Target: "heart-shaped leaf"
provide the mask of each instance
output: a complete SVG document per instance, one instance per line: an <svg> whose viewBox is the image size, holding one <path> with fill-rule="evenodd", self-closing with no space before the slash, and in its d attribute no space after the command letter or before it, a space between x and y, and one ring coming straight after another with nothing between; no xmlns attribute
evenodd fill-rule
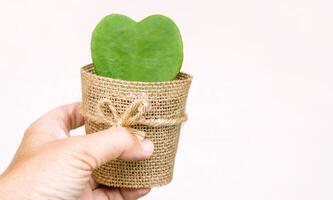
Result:
<svg viewBox="0 0 333 200"><path fill-rule="evenodd" d="M92 34L91 50L94 67L97 75L110 77L123 80L142 81L150 82L155 81L166 81L175 79L181 67L183 59L183 48L181 36L176 24L170 18L160 15L153 15L146 18L139 22L137 22L123 15L113 14L105 17L99 22Z"/></svg>

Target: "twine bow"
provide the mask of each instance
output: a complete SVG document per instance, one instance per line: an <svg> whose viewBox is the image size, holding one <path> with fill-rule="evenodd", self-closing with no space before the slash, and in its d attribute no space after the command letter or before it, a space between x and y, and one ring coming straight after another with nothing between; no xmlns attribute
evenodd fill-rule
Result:
<svg viewBox="0 0 333 200"><path fill-rule="evenodd" d="M145 132L137 129L132 128L133 125L144 125L154 127L168 126L177 125L187 120L186 114L178 118L168 119L158 118L160 119L145 119L144 114L150 111L151 107L147 99L137 99L132 102L128 107L122 115L116 109L112 102L108 99L100 99L97 104L97 116L90 115L89 113L84 114L88 119L98 123L103 123L113 127L125 127L130 130L133 134L137 135L143 138L145 137ZM105 112L105 107L106 105L110 112Z"/></svg>

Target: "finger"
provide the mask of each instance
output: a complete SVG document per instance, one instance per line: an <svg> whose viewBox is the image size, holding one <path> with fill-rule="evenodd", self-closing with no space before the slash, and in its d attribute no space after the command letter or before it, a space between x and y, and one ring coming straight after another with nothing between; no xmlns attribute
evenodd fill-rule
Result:
<svg viewBox="0 0 333 200"><path fill-rule="evenodd" d="M80 200L90 200L94 199L93 196L93 191L89 184L88 184L84 191L82 193L79 199Z"/></svg>
<svg viewBox="0 0 333 200"><path fill-rule="evenodd" d="M58 122L58 124L67 134L72 130L82 126L84 123L84 118L81 113L80 111L82 106L81 102L77 102L75 103L70 104L62 106L61 106L54 110L54 113L49 113L49 115L50 119L57 118Z"/></svg>
<svg viewBox="0 0 333 200"><path fill-rule="evenodd" d="M90 164L90 167L95 168L100 166L110 160L118 159L127 160L141 160L146 159L150 157L153 151L154 147L151 141L147 140L140 140L135 136L131 134L124 128L112 128L96 133L83 136L71 137L66 139L69 148L76 148L71 151L77 154L82 155L82 159L86 162Z"/></svg>
<svg viewBox="0 0 333 200"><path fill-rule="evenodd" d="M94 190L93 194L94 200L110 200L108 199L117 200L135 200L144 196L149 193L150 189L126 189L112 188L105 187L101 188Z"/></svg>
<svg viewBox="0 0 333 200"><path fill-rule="evenodd" d="M97 183L91 176L89 180L89 185L92 190L96 189L99 185L99 183Z"/></svg>
<svg viewBox="0 0 333 200"><path fill-rule="evenodd" d="M80 112L81 104L80 102L64 105L54 109L45 114L36 121L30 126L26 132L29 135L33 134L34 135L38 135L39 140L44 137L48 137L50 139L56 139L63 138L69 136L69 131L73 129L77 128L83 125L84 119Z"/></svg>
<svg viewBox="0 0 333 200"><path fill-rule="evenodd" d="M121 188L120 191L122 195L125 198L123 199L130 200L134 200L142 197L146 195L150 192L150 188L135 189L125 188Z"/></svg>
<svg viewBox="0 0 333 200"><path fill-rule="evenodd" d="M40 123L52 125L54 126L55 125L59 127L67 133L71 130L79 127L83 125L84 121L84 119L80 112L81 106L81 102L78 102L74 103L61 106L50 111L41 117L38 121Z"/></svg>
<svg viewBox="0 0 333 200"><path fill-rule="evenodd" d="M124 200L124 199L119 191L119 189L113 188L114 189L108 188L99 188L93 191L93 199L96 200Z"/></svg>
<svg viewBox="0 0 333 200"><path fill-rule="evenodd" d="M18 150L16 154L31 154L34 152L38 151L40 147L48 143L59 139L68 137L69 130L76 128L83 125L84 121L83 117L80 113L81 102L71 103L73 104L64 105L52 110L45 114L28 127L25 133L24 137Z"/></svg>

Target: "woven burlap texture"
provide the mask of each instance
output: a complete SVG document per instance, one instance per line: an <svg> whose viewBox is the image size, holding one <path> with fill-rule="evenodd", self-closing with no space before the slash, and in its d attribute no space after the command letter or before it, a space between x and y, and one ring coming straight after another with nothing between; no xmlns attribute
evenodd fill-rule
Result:
<svg viewBox="0 0 333 200"><path fill-rule="evenodd" d="M149 188L168 184L172 179L175 159L178 143L181 123L186 120L185 107L189 89L192 79L190 75L183 73L179 73L176 80L163 82L143 82L127 81L98 76L95 74L93 65L86 65L81 70L82 96L83 103L82 112L85 117L85 125L86 133L89 134L109 128L112 126L122 126L126 127L135 134L141 135L150 140L154 143L154 152L150 159L139 161L128 161L114 160L109 162L94 170L92 176L97 182L108 186L132 188Z"/></svg>

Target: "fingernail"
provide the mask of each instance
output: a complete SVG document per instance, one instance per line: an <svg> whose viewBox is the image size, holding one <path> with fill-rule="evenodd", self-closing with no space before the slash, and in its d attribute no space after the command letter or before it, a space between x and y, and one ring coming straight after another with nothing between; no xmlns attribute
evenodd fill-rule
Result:
<svg viewBox="0 0 333 200"><path fill-rule="evenodd" d="M144 136L138 134L134 134L134 137L135 135L138 139L140 141L144 140Z"/></svg>
<svg viewBox="0 0 333 200"><path fill-rule="evenodd" d="M150 192L151 189L149 188L140 188L142 189L137 189L137 192L138 196L142 197L143 196Z"/></svg>
<svg viewBox="0 0 333 200"><path fill-rule="evenodd" d="M148 140L145 139L141 141L140 140L141 146L145 152L150 153L152 153L154 149L154 146L152 142Z"/></svg>

